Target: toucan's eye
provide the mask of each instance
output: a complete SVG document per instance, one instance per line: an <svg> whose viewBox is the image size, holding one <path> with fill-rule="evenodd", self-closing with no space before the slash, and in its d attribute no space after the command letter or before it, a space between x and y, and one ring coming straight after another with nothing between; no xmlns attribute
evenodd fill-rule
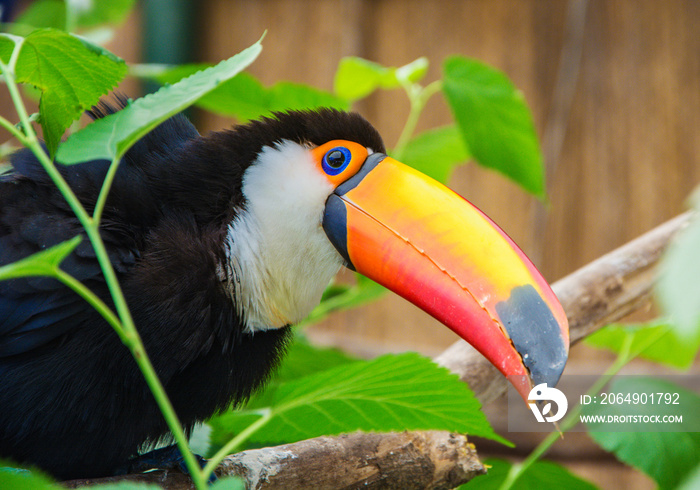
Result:
<svg viewBox="0 0 700 490"><path fill-rule="evenodd" d="M339 139L329 141L311 150L312 159L317 169L328 181L334 187L336 187L357 173L367 158L368 154L368 149L360 144L352 141Z"/></svg>
<svg viewBox="0 0 700 490"><path fill-rule="evenodd" d="M346 169L352 158L351 152L348 148L342 147L335 147L325 153L322 163L323 170L329 175L337 175Z"/></svg>

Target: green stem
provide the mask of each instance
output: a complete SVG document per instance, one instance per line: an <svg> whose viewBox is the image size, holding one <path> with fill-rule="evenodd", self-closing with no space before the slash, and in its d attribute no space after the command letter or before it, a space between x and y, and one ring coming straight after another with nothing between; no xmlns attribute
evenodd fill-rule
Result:
<svg viewBox="0 0 700 490"><path fill-rule="evenodd" d="M316 323L325 318L333 312L349 308L380 297L387 290L377 285L376 293L367 294L367 286L363 286L359 282L343 292L323 301L316 307L312 311L305 319L294 325L298 332L312 324Z"/></svg>
<svg viewBox="0 0 700 490"><path fill-rule="evenodd" d="M65 1L65 28L66 32L71 33L76 30L77 24L78 12L75 6L71 5L73 2L69 1Z"/></svg>
<svg viewBox="0 0 700 490"><path fill-rule="evenodd" d="M410 111L407 120L394 148L393 155L396 159L401 160L406 147L414 133L418 122L419 117L429 99L442 88L442 81L438 79L425 87L415 84L406 84L404 87L410 102Z"/></svg>
<svg viewBox="0 0 700 490"><path fill-rule="evenodd" d="M13 124L8 120L1 116L0 117L0 126L7 130L11 135L19 141L23 146L27 146L28 140L22 132Z"/></svg>
<svg viewBox="0 0 700 490"><path fill-rule="evenodd" d="M195 485L199 489L206 489L208 485L207 479L198 462L189 448L188 441L181 424L160 380L155 371L139 338L135 338L139 342L131 350L132 354L141 370L152 393L174 437L179 448L191 477Z"/></svg>
<svg viewBox="0 0 700 490"><path fill-rule="evenodd" d="M96 202L93 214L93 218L96 223L100 223L105 204L120 162L120 158L115 157L111 163Z"/></svg>
<svg viewBox="0 0 700 490"><path fill-rule="evenodd" d="M207 480L204 476L198 462L190 450L187 437L162 384L147 354L141 338L135 326L102 239L99 233L97 224L93 221L86 231L92 243L101 266L121 320L123 332L120 336L125 345L129 348L141 371L175 439L192 478L197 488L203 489L207 487Z"/></svg>
<svg viewBox="0 0 700 490"><path fill-rule="evenodd" d="M24 41L24 38L19 36L10 35L11 39L13 39L15 43L8 65L9 71L11 71L13 79L14 79L15 70ZM5 74L8 70L4 70Z"/></svg>
<svg viewBox="0 0 700 490"><path fill-rule="evenodd" d="M121 327L119 319L103 301L88 288L74 277L57 267L56 267L52 275L71 289L84 299L89 304L97 311L101 314L104 319L116 330L118 334L122 333Z"/></svg>
<svg viewBox="0 0 700 490"><path fill-rule="evenodd" d="M148 357L141 339L135 326L102 239L99 233L99 220L90 216L40 144L20 95L15 78L15 68L23 40L19 38L16 42L9 64L0 63L9 92L24 130L25 138L19 140L31 150L64 197L84 228L94 249L116 308L120 322L113 323L113 315L108 315L104 318L114 327L121 340L129 348L141 371L177 443L190 474L196 486L201 489L207 488L207 480L196 459L188 447L188 441L173 407ZM106 200L106 193L101 193L100 213ZM112 179L117 166L114 161L110 169Z"/></svg>
<svg viewBox="0 0 700 490"><path fill-rule="evenodd" d="M232 439L209 459L203 470L204 473L207 478L227 455L231 454L243 444L249 437L260 429L269 422L273 415L272 410L267 410L260 418L240 432L237 436Z"/></svg>
<svg viewBox="0 0 700 490"><path fill-rule="evenodd" d="M506 479L502 484L499 490L509 490L523 473L546 453L549 448L560 438L560 434L571 429L578 423L580 414L583 406L578 403L562 422L560 430L549 434L528 456L521 464L513 464ZM592 386L586 393L592 397L598 394L609 381L611 377L615 375L634 358L664 336L668 334L670 330L665 330L650 338L633 352L631 350L633 335L629 334L625 337L619 353L614 362Z"/></svg>

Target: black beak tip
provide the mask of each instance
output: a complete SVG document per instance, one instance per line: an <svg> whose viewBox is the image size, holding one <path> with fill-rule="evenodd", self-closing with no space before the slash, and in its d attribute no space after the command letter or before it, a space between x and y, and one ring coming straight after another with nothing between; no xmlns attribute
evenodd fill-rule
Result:
<svg viewBox="0 0 700 490"><path fill-rule="evenodd" d="M500 302L496 307L497 312L515 348L521 356L524 364L528 369L535 385L546 383L548 387L555 387L565 367L568 356L568 350L563 338L560 326L548 306L542 299L533 286L525 285L513 289L508 300Z"/></svg>

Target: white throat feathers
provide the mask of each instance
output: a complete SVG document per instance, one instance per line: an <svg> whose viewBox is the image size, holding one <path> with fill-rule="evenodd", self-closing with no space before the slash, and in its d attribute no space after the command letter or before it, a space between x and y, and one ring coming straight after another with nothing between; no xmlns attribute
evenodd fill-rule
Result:
<svg viewBox="0 0 700 490"><path fill-rule="evenodd" d="M229 226L227 240L229 259L228 268L231 293L248 332L282 327L303 320L318 303L324 290L342 265L342 259L327 237L322 227L322 218L326 201L333 189L330 183L317 171L308 147L286 140L273 147L264 147L256 162L247 169L243 178L243 193L247 201L246 206Z"/></svg>

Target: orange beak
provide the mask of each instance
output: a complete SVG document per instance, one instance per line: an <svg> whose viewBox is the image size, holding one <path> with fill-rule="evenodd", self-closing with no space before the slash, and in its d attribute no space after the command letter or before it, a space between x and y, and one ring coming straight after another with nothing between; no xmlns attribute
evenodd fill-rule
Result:
<svg viewBox="0 0 700 490"><path fill-rule="evenodd" d="M484 214L460 196L439 183L384 154L375 153L368 156L357 173L337 187L326 203L323 225L326 233L349 267L379 283L415 304L451 329L480 352L506 376L514 375L513 383L525 400L534 383L555 386L567 361L569 343L568 324L564 311L545 280L514 242Z"/></svg>

